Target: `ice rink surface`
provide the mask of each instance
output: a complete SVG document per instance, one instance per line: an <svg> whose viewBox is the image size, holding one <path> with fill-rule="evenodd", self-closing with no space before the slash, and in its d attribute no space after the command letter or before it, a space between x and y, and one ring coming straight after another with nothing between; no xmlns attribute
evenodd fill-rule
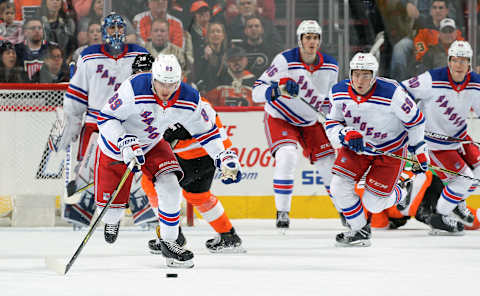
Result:
<svg viewBox="0 0 480 296"><path fill-rule="evenodd" d="M76 249L87 230L75 231L65 227L33 229L0 228L0 296L75 295L83 296L124 295L146 296L155 295L248 295L287 295L291 296L310 295L461 295L466 292L473 296L479 292L480 266L480 231L468 231L463 237L433 237L427 235L428 227L412 220L401 230L374 230L371 248L339 248L334 246L334 235L342 230L339 220L293 220L287 235L280 235L275 228L273 220L232 220L233 224L243 241L248 254L210 254L204 246L204 242L213 236L213 232L207 224L201 220L192 228L184 227L188 247L195 253L195 268L187 270L166 268L163 257L148 253L146 244L153 236L153 231L144 231L134 227L121 227L119 237L115 245L107 245L103 238L103 228L96 231L67 275L61 276L46 268L44 261L45 256L56 256L66 263ZM178 273L178 278L166 278L166 273Z"/></svg>

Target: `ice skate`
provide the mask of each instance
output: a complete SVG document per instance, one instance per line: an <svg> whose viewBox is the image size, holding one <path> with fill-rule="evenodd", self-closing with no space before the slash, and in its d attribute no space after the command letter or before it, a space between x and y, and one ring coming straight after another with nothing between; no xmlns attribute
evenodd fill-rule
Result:
<svg viewBox="0 0 480 296"><path fill-rule="evenodd" d="M370 239L371 235L371 229L369 224L366 224L364 227L357 231L352 230L344 232L337 234L336 239L336 246L341 247L367 247L371 245Z"/></svg>
<svg viewBox="0 0 480 296"><path fill-rule="evenodd" d="M456 217L458 221L459 222L467 226L473 226L474 220L474 216L471 212L467 207L465 201L461 201L454 209L452 213L454 217Z"/></svg>
<svg viewBox="0 0 480 296"><path fill-rule="evenodd" d="M278 230L279 228L280 233L285 234L287 229L289 228L290 221L289 216L289 212L287 211L277 211L276 226Z"/></svg>
<svg viewBox="0 0 480 296"><path fill-rule="evenodd" d="M153 239L148 241L148 245L150 253L160 255L161 253L161 247L159 242L160 236L160 226L156 226L156 232L158 239ZM179 231L178 236L176 240L176 242L179 246L184 247L186 244L186 239L184 235L183 234L181 227L179 227Z"/></svg>
<svg viewBox="0 0 480 296"><path fill-rule="evenodd" d="M456 220L455 218L449 216L443 215L437 213L433 213L430 219L431 232L430 230L429 235L439 236L443 235L452 236L459 236L464 235L464 225Z"/></svg>
<svg viewBox="0 0 480 296"><path fill-rule="evenodd" d="M193 260L192 260L194 256L192 252L182 247L175 242L177 241L167 241L159 238L159 243L161 250L162 256L166 258L166 263L168 267L179 268L192 268L194 265Z"/></svg>
<svg viewBox="0 0 480 296"><path fill-rule="evenodd" d="M406 196L400 200L396 207L399 211L403 211L409 207L412 200L411 199L411 195L413 187L413 179L409 177L405 178L402 176L400 180L399 186L404 189L405 189L406 193Z"/></svg>
<svg viewBox="0 0 480 296"><path fill-rule="evenodd" d="M112 244L115 242L118 236L120 224L120 220L117 224L105 224L104 229L104 237L106 242Z"/></svg>
<svg viewBox="0 0 480 296"><path fill-rule="evenodd" d="M228 232L216 234L218 235L215 238L207 240L206 245L207 249L212 253L246 253L246 250L241 246L242 242L241 238L237 235L233 226L232 229Z"/></svg>

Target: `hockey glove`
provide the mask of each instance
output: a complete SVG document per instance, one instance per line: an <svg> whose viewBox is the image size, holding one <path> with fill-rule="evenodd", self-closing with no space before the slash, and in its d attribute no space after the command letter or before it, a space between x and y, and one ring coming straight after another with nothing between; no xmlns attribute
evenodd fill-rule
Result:
<svg viewBox="0 0 480 296"><path fill-rule="evenodd" d="M192 138L191 134L179 123L175 123L175 124L171 126L164 132L163 137L167 142L171 143L176 140L187 140Z"/></svg>
<svg viewBox="0 0 480 296"><path fill-rule="evenodd" d="M229 150L224 150L217 155L215 159L215 166L221 170L222 174L221 181L225 184L238 183L241 179L240 164L237 155L233 151Z"/></svg>
<svg viewBox="0 0 480 296"><path fill-rule="evenodd" d="M413 154L414 154L419 164L419 166L414 166L414 169L411 171L416 174L420 173L425 172L428 170L428 166L430 162L429 156L428 155L428 151L426 143L423 140L413 146L414 145L409 145L408 150Z"/></svg>
<svg viewBox="0 0 480 296"><path fill-rule="evenodd" d="M293 79L289 78L285 79L281 79L280 84L285 84L285 89L290 96L297 96L299 92L299 85Z"/></svg>
<svg viewBox="0 0 480 296"><path fill-rule="evenodd" d="M355 152L363 152L364 150L363 138L362 134L361 134L353 128L351 127L345 127L340 130L339 135L340 142L345 146Z"/></svg>
<svg viewBox="0 0 480 296"><path fill-rule="evenodd" d="M271 83L270 87L268 87L265 94L267 102L271 102L274 101L280 96L281 92L277 82L271 82Z"/></svg>
<svg viewBox="0 0 480 296"><path fill-rule="evenodd" d="M126 135L123 139L121 138L118 140L117 145L121 152L124 163L128 166L131 160L135 159L137 165L134 167L133 172L137 172L140 171L140 166L145 163L145 158L144 154L137 137L130 135Z"/></svg>
<svg viewBox="0 0 480 296"><path fill-rule="evenodd" d="M64 114L63 109L57 108L57 118L52 129L51 133L49 137L49 145L50 149L56 152L66 149L69 145L77 140L82 128L82 119L75 116Z"/></svg>

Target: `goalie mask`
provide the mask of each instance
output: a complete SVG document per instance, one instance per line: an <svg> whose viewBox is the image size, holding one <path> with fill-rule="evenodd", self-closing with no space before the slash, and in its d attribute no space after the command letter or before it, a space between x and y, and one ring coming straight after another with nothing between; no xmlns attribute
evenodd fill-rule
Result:
<svg viewBox="0 0 480 296"><path fill-rule="evenodd" d="M141 72L146 72L151 71L153 62L154 62L154 57L150 54L142 54L136 56L133 63L132 64L132 75Z"/></svg>
<svg viewBox="0 0 480 296"><path fill-rule="evenodd" d="M154 86L154 81L157 81L166 86L170 86L172 93L177 90L180 85L182 73L180 65L176 57L172 55L159 54L155 60L152 65L152 82L153 92L157 93Z"/></svg>
<svg viewBox="0 0 480 296"><path fill-rule="evenodd" d="M126 37L125 30L126 32L126 24L121 16L117 14L112 12L110 15L106 16L102 22L101 30L102 32L102 39L107 46L107 48L111 49L114 51L119 52L123 50Z"/></svg>
<svg viewBox="0 0 480 296"><path fill-rule="evenodd" d="M372 78L370 82L370 87L373 85L376 80L376 78L378 71L379 65L376 59L372 54L368 53L356 53L350 62L350 67L349 76L351 83L352 81L352 74L353 70L368 70L372 72Z"/></svg>
<svg viewBox="0 0 480 296"><path fill-rule="evenodd" d="M319 35L319 39L320 41L319 46L321 45L322 37L322 29L318 23L314 20L305 20L300 23L300 24L297 29L296 33L297 37L297 41L300 48L303 48L302 41L302 35L311 33L312 34L317 34Z"/></svg>

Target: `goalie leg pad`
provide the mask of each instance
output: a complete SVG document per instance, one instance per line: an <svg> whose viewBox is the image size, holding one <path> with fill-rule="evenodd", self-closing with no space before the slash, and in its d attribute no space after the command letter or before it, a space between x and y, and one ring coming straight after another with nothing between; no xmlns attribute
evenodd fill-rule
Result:
<svg viewBox="0 0 480 296"><path fill-rule="evenodd" d="M95 210L95 206L94 197L92 193L85 191L82 195L82 197L79 203L71 205L67 204L64 206L63 213L62 217L67 221L75 224L79 224L85 226L89 226Z"/></svg>

